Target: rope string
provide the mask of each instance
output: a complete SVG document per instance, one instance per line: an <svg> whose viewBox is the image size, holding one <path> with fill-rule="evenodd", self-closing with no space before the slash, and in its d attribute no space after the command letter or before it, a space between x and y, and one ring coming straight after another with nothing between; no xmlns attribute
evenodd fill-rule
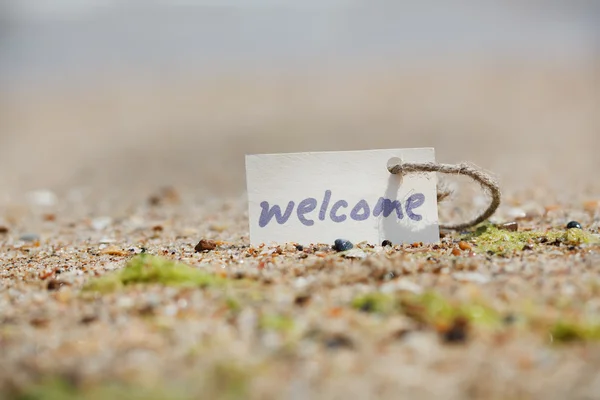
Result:
<svg viewBox="0 0 600 400"><path fill-rule="evenodd" d="M434 172L452 175L464 175L468 176L477 182L483 189L489 193L491 201L487 209L474 219L468 222L449 225L440 225L440 229L451 230L463 230L482 223L493 215L499 206L501 201L501 193L497 182L484 172L468 164L464 163L455 165L449 164L425 163L402 163L388 166L388 171L393 174L403 174L422 172ZM446 192L443 197L447 196Z"/></svg>

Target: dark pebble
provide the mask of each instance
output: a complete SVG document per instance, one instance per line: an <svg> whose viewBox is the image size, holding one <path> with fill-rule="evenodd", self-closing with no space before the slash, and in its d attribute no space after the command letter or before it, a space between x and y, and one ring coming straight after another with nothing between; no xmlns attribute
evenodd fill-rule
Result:
<svg viewBox="0 0 600 400"><path fill-rule="evenodd" d="M202 239L199 242L195 247L195 251L197 252L208 251L214 250L217 246L215 241L213 240Z"/></svg>
<svg viewBox="0 0 600 400"><path fill-rule="evenodd" d="M54 291L60 289L64 284L65 283L55 279L52 279L48 281L47 286L47 290L52 291Z"/></svg>
<svg viewBox="0 0 600 400"><path fill-rule="evenodd" d="M295 247L297 251L303 251L304 249L305 248L301 245L297 244Z"/></svg>
<svg viewBox="0 0 600 400"><path fill-rule="evenodd" d="M85 325L90 324L98 320L98 317L94 315L88 315L81 318L80 323Z"/></svg>
<svg viewBox="0 0 600 400"><path fill-rule="evenodd" d="M386 273L383 278L385 280L391 280L395 278L396 276L394 272L393 271L389 271L391 272Z"/></svg>
<svg viewBox="0 0 600 400"><path fill-rule="evenodd" d="M452 326L443 334L443 338L445 342L450 343L462 343L467 340L468 320L463 317L457 317L453 322Z"/></svg>
<svg viewBox="0 0 600 400"><path fill-rule="evenodd" d="M9 229L5 226L0 226L0 234L5 234L9 232Z"/></svg>
<svg viewBox="0 0 600 400"><path fill-rule="evenodd" d="M325 339L324 344L329 349L341 349L343 348L350 349L354 348L354 344L352 340L348 337L340 334L337 334Z"/></svg>
<svg viewBox="0 0 600 400"><path fill-rule="evenodd" d="M333 249L339 252L349 250L353 248L353 244L349 241L344 239L336 239L334 243Z"/></svg>
<svg viewBox="0 0 600 400"><path fill-rule="evenodd" d="M237 271L233 274L233 278L238 280L240 279L244 279L245 277L245 273L241 271Z"/></svg>
<svg viewBox="0 0 600 400"><path fill-rule="evenodd" d="M525 251L529 251L533 250L533 247L531 245L527 244L525 245L524 245L522 250Z"/></svg>
<svg viewBox="0 0 600 400"><path fill-rule="evenodd" d="M311 297L309 294L302 294L304 295L299 295L295 298L294 303L299 306L303 306L307 304L310 301Z"/></svg>
<svg viewBox="0 0 600 400"><path fill-rule="evenodd" d="M503 319L503 323L507 325L511 325L515 323L517 321L517 317L513 314L507 314Z"/></svg>
<svg viewBox="0 0 600 400"><path fill-rule="evenodd" d="M582 229L582 227L580 223L576 221L570 221L566 226L567 229Z"/></svg>
<svg viewBox="0 0 600 400"><path fill-rule="evenodd" d="M384 240L382 243L383 248L384 247L388 247L389 245L389 247L393 246L392 242L388 240Z"/></svg>
<svg viewBox="0 0 600 400"><path fill-rule="evenodd" d="M30 242L38 241L40 238L40 236L34 233L27 233L22 235L21 235L19 239L23 241Z"/></svg>
<svg viewBox="0 0 600 400"><path fill-rule="evenodd" d="M518 223L516 222L510 222L498 226L499 229L501 229L514 232L517 231L518 231Z"/></svg>

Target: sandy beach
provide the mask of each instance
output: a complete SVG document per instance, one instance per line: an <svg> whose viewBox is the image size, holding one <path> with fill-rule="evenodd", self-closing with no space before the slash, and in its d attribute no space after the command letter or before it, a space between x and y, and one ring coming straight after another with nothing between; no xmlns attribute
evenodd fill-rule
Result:
<svg viewBox="0 0 600 400"><path fill-rule="evenodd" d="M222 7L125 6L109 8L106 2L58 2L44 8L31 1L4 2L0 40L0 399L400 399L600 399L600 182L595 175L600 167L600 77L595 6L501 6L442 8L423 2L423 6L352 7L329 2L288 8L231 2ZM330 243L286 243L250 246L244 155L262 153L379 149L434 147L438 163L473 163L499 181L503 202L491 220L463 232L442 232L439 243L354 243L354 254L335 251ZM490 200L466 177L439 177L454 194L438 205L441 223L471 220ZM352 171L340 178L352 183Z"/></svg>
<svg viewBox="0 0 600 400"><path fill-rule="evenodd" d="M348 72L273 76L254 75L153 83L130 80L94 88L16 94L3 98L1 165L0 349L2 398L345 398L596 398L600 392L598 311L599 245L558 238L552 246L541 238L563 232L568 221L577 220L591 239L598 234L600 187L594 173L598 168L598 68L471 68L406 70L399 67ZM527 246L508 252L513 235L489 251L489 243L467 233L447 233L436 247L411 244L365 247L365 259L345 259L325 244L312 246L249 247L243 155L248 153L434 146L439 161L454 163L468 160L493 173L501 183L503 203L493 223L517 221L520 232L541 232ZM143 253L182 263L219 280L198 286L135 282L105 291L88 290L99 278L115 275ZM486 203L476 186L465 179L447 180L457 193L439 206L442 221L469 219ZM212 251L195 252L199 239L215 239L219 246Z"/></svg>

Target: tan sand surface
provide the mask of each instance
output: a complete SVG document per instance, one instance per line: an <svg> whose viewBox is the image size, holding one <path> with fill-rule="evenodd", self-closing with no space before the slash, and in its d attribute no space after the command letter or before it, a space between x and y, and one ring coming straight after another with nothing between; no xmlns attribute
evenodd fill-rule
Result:
<svg viewBox="0 0 600 400"><path fill-rule="evenodd" d="M580 243L533 243L532 249L491 255L475 237L448 233L439 246L404 245L365 247L366 259L346 259L325 246L249 248L243 156L248 153L434 146L440 162L471 161L499 178L504 201L493 222L518 221L520 231L562 231L568 221L577 220L589 236L597 235L600 218L600 156L600 67L519 65L410 69L398 64L380 68L280 73L167 78L151 82L137 77L113 78L84 87L50 87L0 95L0 228L0 311L0 398L304 398L600 399L600 245ZM141 251L184 263L223 279L227 283L203 288L137 284L104 294L82 290L88 283L122 268ZM473 216L485 203L476 186L464 179L447 179L457 193L440 206L440 219L457 221ZM201 238L221 241L216 250L200 253L193 248Z"/></svg>

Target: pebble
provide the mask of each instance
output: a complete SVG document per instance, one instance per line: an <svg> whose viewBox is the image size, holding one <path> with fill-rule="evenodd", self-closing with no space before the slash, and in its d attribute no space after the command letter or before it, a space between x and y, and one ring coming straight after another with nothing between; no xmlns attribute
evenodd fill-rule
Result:
<svg viewBox="0 0 600 400"><path fill-rule="evenodd" d="M198 252L206 251L210 251L214 250L217 246L215 241L213 240L203 239L199 241L199 242L195 247L195 251Z"/></svg>
<svg viewBox="0 0 600 400"><path fill-rule="evenodd" d="M9 229L5 226L1 226L0 224L0 234L5 234L9 232Z"/></svg>
<svg viewBox="0 0 600 400"><path fill-rule="evenodd" d="M582 227L580 223L576 221L570 221L566 226L567 229L582 229Z"/></svg>
<svg viewBox="0 0 600 400"><path fill-rule="evenodd" d="M33 233L26 233L22 235L18 238L22 241L29 242L39 241L40 237L38 234Z"/></svg>
<svg viewBox="0 0 600 400"><path fill-rule="evenodd" d="M516 222L509 222L497 226L499 227L497 228L513 232L516 232L518 229L518 223Z"/></svg>
<svg viewBox="0 0 600 400"><path fill-rule="evenodd" d="M122 256L128 256L130 252L123 250L117 246L113 245L101 249L99 253L103 255Z"/></svg>
<svg viewBox="0 0 600 400"><path fill-rule="evenodd" d="M350 241L343 239L336 239L333 246L333 249L339 252L344 251L350 250L354 247L353 245Z"/></svg>
<svg viewBox="0 0 600 400"><path fill-rule="evenodd" d="M351 248L350 250L344 251L343 256L343 257L348 258L363 259L367 257L367 255L362 249L356 248Z"/></svg>
<svg viewBox="0 0 600 400"><path fill-rule="evenodd" d="M324 342L325 347L329 349L341 349L343 348L350 349L354 348L354 343L349 337L342 334L337 334L332 336L325 339Z"/></svg>
<svg viewBox="0 0 600 400"><path fill-rule="evenodd" d="M52 279L48 281L47 286L47 290L51 291L55 291L61 288L64 284L64 282L54 279Z"/></svg>
<svg viewBox="0 0 600 400"><path fill-rule="evenodd" d="M467 250L471 250L472 248L472 247L469 243L464 241L460 241L458 244L459 248L464 251Z"/></svg>
<svg viewBox="0 0 600 400"><path fill-rule="evenodd" d="M389 240L384 240L381 245L383 246L381 247L386 247L390 246L389 247L393 246L392 242Z"/></svg>
<svg viewBox="0 0 600 400"><path fill-rule="evenodd" d="M468 337L467 330L468 332L468 320L463 317L456 317L451 326L448 330L443 333L443 338L446 343L462 343L466 341Z"/></svg>

